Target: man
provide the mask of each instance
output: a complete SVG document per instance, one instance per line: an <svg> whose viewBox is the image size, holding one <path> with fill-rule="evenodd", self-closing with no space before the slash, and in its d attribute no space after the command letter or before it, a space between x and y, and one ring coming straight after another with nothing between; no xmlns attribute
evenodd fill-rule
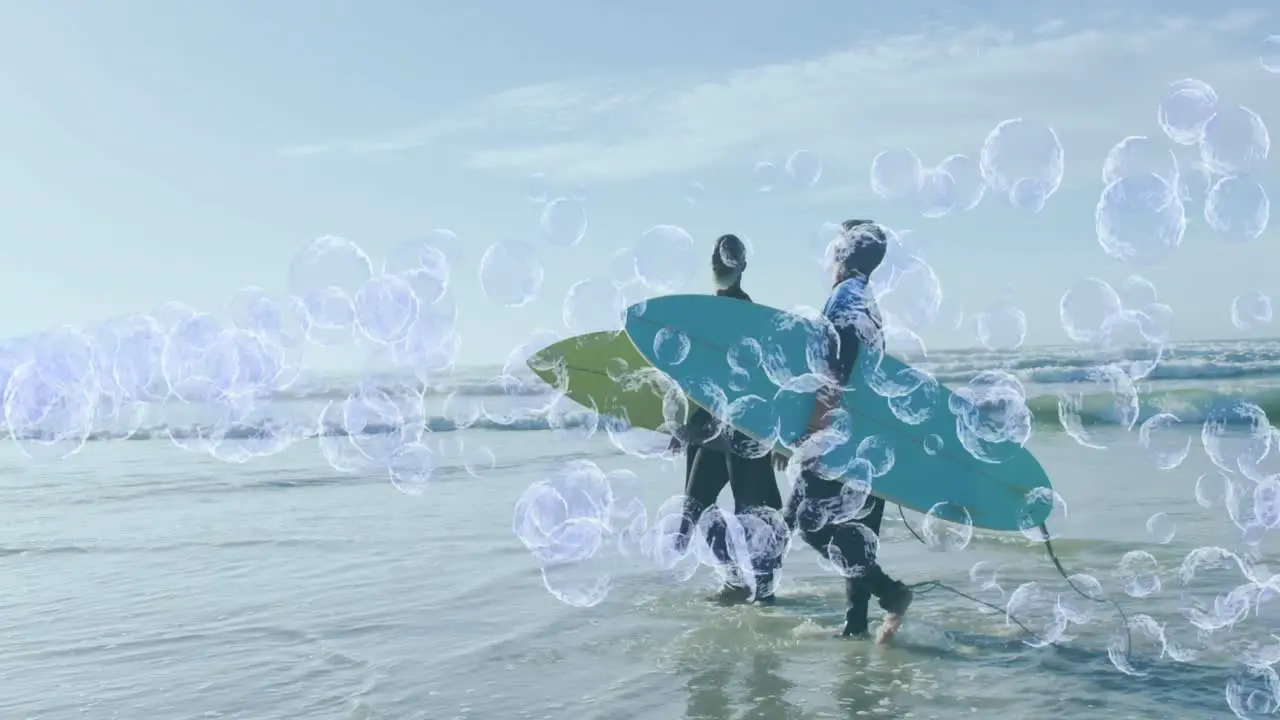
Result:
<svg viewBox="0 0 1280 720"><path fill-rule="evenodd" d="M750 442L714 419L708 411L699 407L691 416L682 437L673 437L670 448L674 453L684 450L687 458L684 518L680 531L681 543L687 543L692 530L727 485L733 494L736 517L763 510L764 517L781 509L782 499L768 454L755 458L756 453L742 451ZM726 518L716 515L708 517L707 540L725 576L725 584L712 600L726 604L743 603L753 599L760 604L771 604L774 599L775 572L779 566L786 533L778 538L747 538L759 557L733 558ZM711 265L717 295L752 302L741 286L742 275L746 267L746 246L738 236L727 234L718 238L713 251ZM747 534L776 531L773 524L748 517L742 524ZM754 576L751 583L741 576L743 564L749 564Z"/></svg>
<svg viewBox="0 0 1280 720"><path fill-rule="evenodd" d="M874 558L875 539L867 534L878 537L885 504L883 499L866 495L867 488L850 490L840 478L823 478L817 471L817 459L801 459L803 469L787 503L784 518L789 528L799 528L806 542L830 561L841 566L846 576L847 611L843 637L868 637L868 616L870 599L873 594L888 614L878 641L885 642L896 631L914 596L908 587L885 574ZM840 396L855 374L861 348L868 344L868 352L883 354L880 316L868 289L871 274L883 262L888 247L884 229L869 220L849 220L843 223L843 235L832 243L827 256L834 287L822 313L836 330L837 341L828 349L830 385L818 393L808 430L811 435L827 428L830 410L839 406ZM862 507L839 508L840 504L851 502ZM876 355L865 358L873 362Z"/></svg>

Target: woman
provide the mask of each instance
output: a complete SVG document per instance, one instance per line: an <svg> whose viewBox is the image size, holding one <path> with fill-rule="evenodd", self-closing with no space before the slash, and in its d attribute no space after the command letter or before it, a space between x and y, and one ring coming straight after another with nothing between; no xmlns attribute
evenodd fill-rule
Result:
<svg viewBox="0 0 1280 720"><path fill-rule="evenodd" d="M733 449L742 439L716 421L705 409L697 408L690 418L682 437L672 438L671 451L685 450L687 460L684 517L681 529L681 542L686 544L693 528L727 485L733 494L735 515L742 516L765 509L763 523L748 519L743 528L749 533L765 531L774 532L777 525L769 520L782 509L782 501L770 457L746 457ZM718 562L725 568L726 583L712 599L727 604L754 601L764 604L773 603L776 569L780 566L781 548L788 534L783 530L778 538L765 542L760 538L748 538L760 557L751 558L754 583L742 578L739 568L747 559L731 557L726 522L722 515L708 517L707 540ZM746 246L736 235L726 234L716 240L711 265L717 295L752 302L741 286L742 275L746 267Z"/></svg>

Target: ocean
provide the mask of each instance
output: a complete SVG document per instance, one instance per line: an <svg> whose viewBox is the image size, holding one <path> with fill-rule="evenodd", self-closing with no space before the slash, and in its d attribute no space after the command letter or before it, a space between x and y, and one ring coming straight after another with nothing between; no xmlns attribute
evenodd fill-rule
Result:
<svg viewBox="0 0 1280 720"><path fill-rule="evenodd" d="M1026 349L1018 353L933 352L920 364L952 388L997 367L1022 381L1035 422L1028 445L1046 468L1065 505L1054 513L1055 546L1068 573L1120 603L1130 632L1114 607L1076 595L1048 561L1043 544L1021 536L975 533L965 546L940 549L919 543L921 514L888 510L879 558L888 572L910 583L937 581L1015 615L1029 630L1059 642L1041 647L1000 612L942 588L919 594L898 637L888 647L834 638L843 616L842 582L798 541L786 556L775 608L717 606L703 600L716 578L707 566L688 574L658 567L644 552L643 525L605 534L592 558L544 570L516 533L515 508L532 485L575 467L626 480L648 518L682 489L682 460L662 457L663 437L602 423L530 380L494 382L502 368L463 369L422 389L405 378L310 377L262 406L252 421L219 430L195 408L155 408L55 444L14 436L0 445L0 568L0 717L32 720L209 718L370 720L551 718L594 719L1009 718L1254 718L1272 715L1280 701L1274 665L1280 658L1280 578L1267 571L1278 513L1269 493L1280 472L1280 447L1246 471L1222 472L1204 449L1202 423L1240 399L1280 418L1280 342L1209 342L1171 346L1140 385L1140 416L1128 418L1090 379L1099 358L1068 348ZM357 420L337 409L354 389L376 385L407 401ZM394 474L352 450L412 445ZM1067 429L1058 413L1061 392L1088 394Z"/></svg>

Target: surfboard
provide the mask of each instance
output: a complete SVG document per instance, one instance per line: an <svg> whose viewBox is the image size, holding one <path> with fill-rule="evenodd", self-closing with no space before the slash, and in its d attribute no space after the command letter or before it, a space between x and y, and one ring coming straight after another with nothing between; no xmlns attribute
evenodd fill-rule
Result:
<svg viewBox="0 0 1280 720"><path fill-rule="evenodd" d="M626 331L637 352L656 368L673 378L696 404L713 409L753 395L763 401L738 403L757 409L722 419L736 429L790 456L787 446L806 433L814 402L813 393L798 392L786 379L811 374L807 355L813 351L811 323L790 313L763 305L704 295L675 295L649 299L628 309ZM871 437L886 442L895 456L889 472L873 479L873 493L893 503L952 522L965 522L988 530L1011 531L1033 528L1044 522L1052 511L1051 483L1043 468L1030 452L1014 443L1001 443L998 462L982 461L967 451L959 436L957 416L951 412L953 393L939 382L937 391L924 397L912 397L912 424L901 420L888 399L868 386L866 372L856 372L841 401L851 420L851 438L823 456L828 467L843 467L855 460L860 444ZM767 362L755 367L732 367L728 354L745 339L755 340ZM882 376L900 377L911 368L886 354L878 365Z"/></svg>
<svg viewBox="0 0 1280 720"><path fill-rule="evenodd" d="M527 363L536 376L564 393L571 400L602 415L621 421L631 427L664 432L665 419L663 405L666 388L653 380L656 374L648 360L639 351L624 332L596 332L570 338L555 343L531 355ZM683 414L677 421L685 421Z"/></svg>

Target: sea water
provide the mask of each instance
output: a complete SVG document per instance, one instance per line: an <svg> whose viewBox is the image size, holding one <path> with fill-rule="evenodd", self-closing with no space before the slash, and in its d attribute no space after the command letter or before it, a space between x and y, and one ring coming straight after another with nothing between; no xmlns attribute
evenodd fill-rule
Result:
<svg viewBox="0 0 1280 720"><path fill-rule="evenodd" d="M1274 546L1270 533L1245 532L1239 501L1201 447L1200 423L1224 395L1248 399L1278 418L1280 343L1207 343L1175 347L1142 386L1142 415L1131 429L1116 426L1104 398L1086 403L1092 448L1084 447L1060 426L1057 391L1078 386L1090 358L1052 349L1009 356L934 352L924 365L953 387L984 370L1001 366L1024 381L1037 423L1030 443L1066 504L1056 513L1055 546L1068 572L1091 575L1132 619L1127 654L1116 609L1079 598L1053 568L1042 544L1020 536L976 533L963 549L939 551L920 544L892 506L887 513L880 558L887 571L908 583L939 581L999 608L1014 601L1028 629L1049 633L1055 604L1076 618L1052 647L1038 647L1005 614L943 589L920 594L899 637L888 647L835 639L843 610L842 585L801 542L785 558L777 608L718 607L701 599L716 581L707 567L680 583L635 557L609 564L602 602L586 609L562 604L512 529L512 508L525 489L573 459L637 473L650 512L682 489L681 461L638 457L665 439L612 432L530 384L494 384L495 368L461 371L425 391L421 421L439 464L428 485L396 489L385 471L333 469L333 442L348 439L321 415L354 388L351 378L321 378L273 402L270 421L309 429L271 456L233 464L192 449L200 418L158 415L122 440L104 430L69 459L36 464L8 440L0 454L0 568L0 717L33 719L356 718L895 718L1194 718L1233 717L1226 696L1252 698L1254 717L1268 711L1266 679L1240 662L1266 666L1280 614L1268 591L1255 592L1239 618L1223 598L1261 574ZM1141 421L1163 410L1179 417L1164 443L1190 442L1188 458L1166 471L1138 438ZM1178 576L1189 553L1206 546L1227 549L1244 564ZM1233 617L1209 633L1191 622L1205 615ZM513 421L512 408L548 411ZM904 522L920 533L921 515L907 511Z"/></svg>

